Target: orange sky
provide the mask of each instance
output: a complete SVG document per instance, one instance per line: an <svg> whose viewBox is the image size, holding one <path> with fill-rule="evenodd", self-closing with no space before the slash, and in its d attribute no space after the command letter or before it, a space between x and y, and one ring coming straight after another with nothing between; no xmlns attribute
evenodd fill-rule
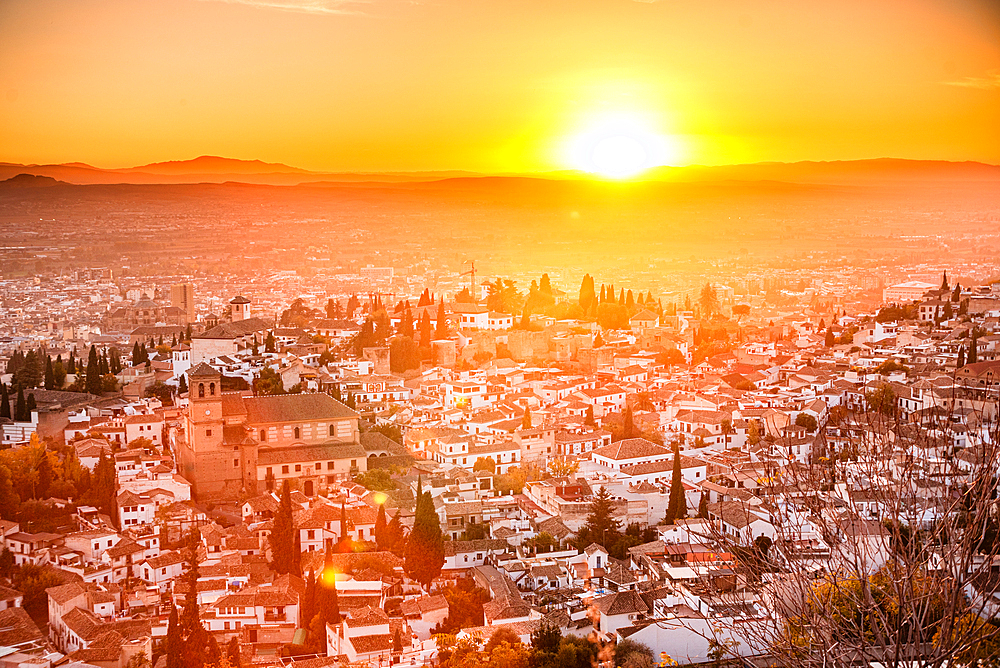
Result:
<svg viewBox="0 0 1000 668"><path fill-rule="evenodd" d="M630 114L671 141L670 162L703 164L891 157L1000 161L1000 4L992 0L683 0L418 0L120 0L1 0L0 5L0 162L80 162L117 167L210 154L279 162L316 170L425 170L535 171L567 168L566 145L605 114Z"/></svg>

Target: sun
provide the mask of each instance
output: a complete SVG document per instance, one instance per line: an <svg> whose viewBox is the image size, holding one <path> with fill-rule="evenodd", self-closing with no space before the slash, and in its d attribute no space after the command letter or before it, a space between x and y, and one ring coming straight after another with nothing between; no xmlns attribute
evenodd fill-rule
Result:
<svg viewBox="0 0 1000 668"><path fill-rule="evenodd" d="M582 131L572 137L568 146L567 162L576 169L614 179L625 179L634 177L653 167L672 163L678 155L673 137L655 131L649 122L636 114L617 114L594 119L587 123Z"/></svg>

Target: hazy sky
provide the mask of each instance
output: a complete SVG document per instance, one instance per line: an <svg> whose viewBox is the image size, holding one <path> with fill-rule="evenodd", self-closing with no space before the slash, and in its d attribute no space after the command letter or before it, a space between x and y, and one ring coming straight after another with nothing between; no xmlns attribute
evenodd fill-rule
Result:
<svg viewBox="0 0 1000 668"><path fill-rule="evenodd" d="M608 118L625 118L669 144L665 159L674 164L847 159L883 156L1000 162L1000 2L985 0L666 0L651 3L626 0L369 0L361 3L335 0L0 0L0 161L45 163L79 161L112 168L207 154L280 162L317 170L465 169L495 171L550 170L573 166L566 147Z"/></svg>

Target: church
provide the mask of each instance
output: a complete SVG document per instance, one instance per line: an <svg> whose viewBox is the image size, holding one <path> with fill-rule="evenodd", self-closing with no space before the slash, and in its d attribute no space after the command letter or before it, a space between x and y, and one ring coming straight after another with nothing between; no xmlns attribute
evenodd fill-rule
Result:
<svg viewBox="0 0 1000 668"><path fill-rule="evenodd" d="M194 496L199 499L236 499L242 494L252 495L270 488L279 489L284 479L308 496L323 493L326 488L367 469L366 452L360 441L359 415L329 395L314 393L251 397L236 393L223 393L221 372L201 362L188 372L189 404L182 432L177 434L175 446L181 475L191 482Z"/></svg>

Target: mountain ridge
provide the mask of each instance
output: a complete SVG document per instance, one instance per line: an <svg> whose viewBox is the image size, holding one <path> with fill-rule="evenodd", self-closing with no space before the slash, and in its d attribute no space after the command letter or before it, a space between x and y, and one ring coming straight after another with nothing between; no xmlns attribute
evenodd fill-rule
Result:
<svg viewBox="0 0 1000 668"><path fill-rule="evenodd" d="M850 185L927 182L1000 182L1000 166L974 161L917 160L898 158L879 158L855 160L746 163L729 165L655 166L634 181L617 181L574 170L560 170L530 173L479 173L460 170L443 170L416 172L324 172L306 170L279 163L204 155L188 160L157 162L133 167L106 169L79 162L40 165L0 162L0 181L22 174L49 177L75 185L114 184L184 184L237 182L264 185L317 185L343 183L426 183L451 179L484 179L529 178L555 181L568 180L583 180L608 183L758 181L772 181L834 185Z"/></svg>

